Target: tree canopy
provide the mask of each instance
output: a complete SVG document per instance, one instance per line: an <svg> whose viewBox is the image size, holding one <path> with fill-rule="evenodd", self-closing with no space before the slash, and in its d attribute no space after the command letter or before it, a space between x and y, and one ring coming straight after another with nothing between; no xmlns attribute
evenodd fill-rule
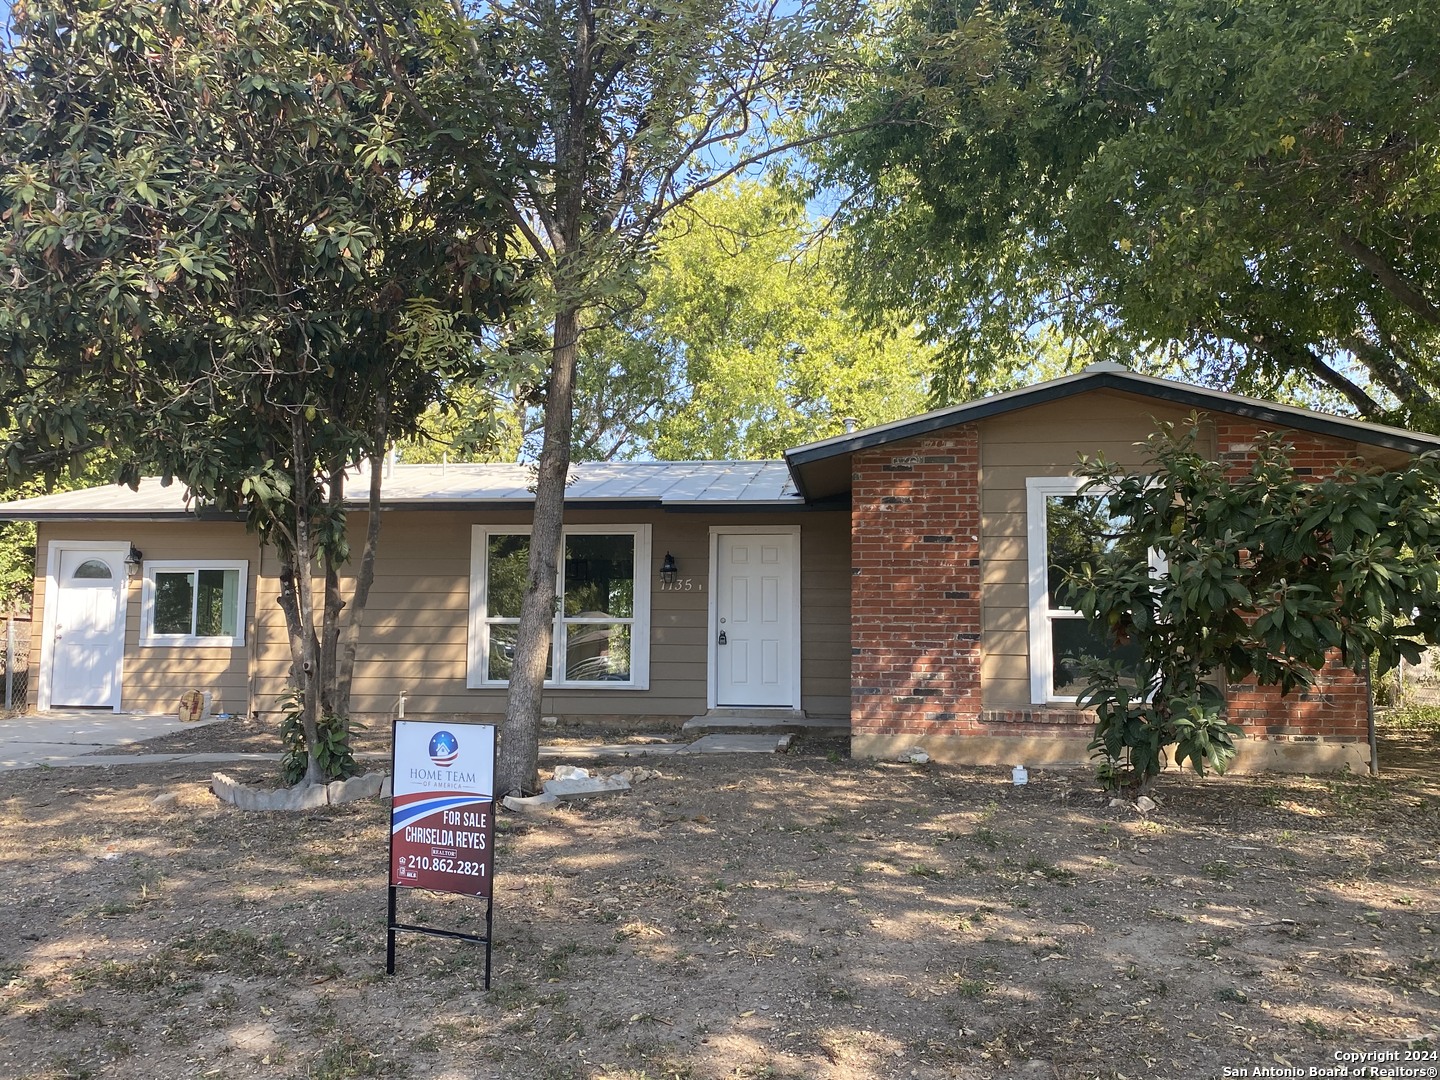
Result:
<svg viewBox="0 0 1440 1080"><path fill-rule="evenodd" d="M847 418L868 426L923 410L932 349L918 343L910 326L870 327L846 303L834 276L833 244L809 243L815 225L798 199L769 184L746 181L704 192L668 220L639 286L644 300L623 321L587 337L580 362L578 433L603 456L645 454L667 460L774 457L790 446L840 433ZM608 401L609 409L586 409L590 400ZM629 418L615 400L629 404Z"/></svg>
<svg viewBox="0 0 1440 1080"><path fill-rule="evenodd" d="M343 505L348 471L383 451L477 359L477 341L515 277L506 248L506 228L462 177L456 152L408 126L409 107L392 72L397 65L422 84L439 68L421 37L401 32L407 52L381 56L369 43L380 24L414 30L419 14L402 6L360 28L325 0L138 3L44 0L19 8L0 92L0 272L10 285L0 299L0 421L12 432L3 452L9 478L51 473L98 446L114 457L117 480L134 483L144 470L179 479L211 508L240 513L283 558L282 599L310 745L322 710L344 718L357 631L371 577L380 516L373 512L355 588L348 600L340 593L339 568L351 555ZM319 558L324 596L312 591L312 565ZM371 469L371 505L378 505L380 469Z"/></svg>
<svg viewBox="0 0 1440 1080"><path fill-rule="evenodd" d="M1021 0L949 5L916 0L874 51L873 88L846 108L847 123L879 121L822 156L824 178L842 191L856 293L920 317L947 351L941 396L963 396L966 377L1028 359L1042 330L1121 361L1162 351L1213 383L1265 394L1298 372L1368 419L1397 419L1432 431L1439 422L1440 365L1440 24L1426 5L1400 0L1361 5L1331 0L1244 4L1231 0L1099 0L1084 4Z"/></svg>

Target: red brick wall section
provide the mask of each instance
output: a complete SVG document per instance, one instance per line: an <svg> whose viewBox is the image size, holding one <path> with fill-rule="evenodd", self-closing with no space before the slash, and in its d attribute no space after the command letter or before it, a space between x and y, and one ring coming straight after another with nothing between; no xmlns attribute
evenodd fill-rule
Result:
<svg viewBox="0 0 1440 1080"><path fill-rule="evenodd" d="M883 736L976 735L1070 735L1087 734L1094 717L1076 710L1047 707L982 711L980 664L981 608L979 438L974 424L859 453L853 459L852 514L852 734ZM1286 697L1245 684L1230 689L1231 715L1252 738L1288 741L1354 741L1367 737L1364 680L1333 662L1309 692ZM1321 476L1353 456L1350 446L1298 433L1290 435L1297 467ZM1247 468L1260 427L1248 421L1216 418L1217 452L1239 473Z"/></svg>
<svg viewBox="0 0 1440 1080"><path fill-rule="evenodd" d="M1282 697L1276 689L1257 689L1250 681L1228 688L1231 720L1243 727L1250 738L1295 741L1364 741L1368 738L1367 693L1363 678L1342 665L1335 653L1310 690ZM1294 448L1290 458L1300 473L1322 477L1354 458L1353 448L1313 435L1286 431L1285 438ZM1229 465L1232 476L1243 474L1249 467L1256 438L1264 429L1250 421L1215 417L1216 448L1221 460Z"/></svg>
<svg viewBox="0 0 1440 1080"><path fill-rule="evenodd" d="M981 702L980 673L981 609L979 439L975 425L965 425L939 434L858 453L853 460L852 515L852 735L941 735L976 731Z"/></svg>

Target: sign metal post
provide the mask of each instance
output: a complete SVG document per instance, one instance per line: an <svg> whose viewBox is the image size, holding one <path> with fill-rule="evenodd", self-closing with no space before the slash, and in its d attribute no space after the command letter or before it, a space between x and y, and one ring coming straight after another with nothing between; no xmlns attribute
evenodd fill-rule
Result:
<svg viewBox="0 0 1440 1080"><path fill-rule="evenodd" d="M393 729L391 814L387 932L386 973L394 975L396 933L406 931L485 945L485 990L490 988L492 956L494 845L494 769L496 734L495 726L396 720ZM485 933L481 935L399 922L398 893L404 887L485 898Z"/></svg>

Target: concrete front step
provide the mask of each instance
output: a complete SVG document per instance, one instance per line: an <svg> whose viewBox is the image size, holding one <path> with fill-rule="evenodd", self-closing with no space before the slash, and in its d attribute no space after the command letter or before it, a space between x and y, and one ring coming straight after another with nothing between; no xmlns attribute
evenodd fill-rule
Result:
<svg viewBox="0 0 1440 1080"><path fill-rule="evenodd" d="M694 716L682 724L682 733L772 733L805 734L842 737L850 734L849 718L813 717L791 711L780 711L725 709Z"/></svg>

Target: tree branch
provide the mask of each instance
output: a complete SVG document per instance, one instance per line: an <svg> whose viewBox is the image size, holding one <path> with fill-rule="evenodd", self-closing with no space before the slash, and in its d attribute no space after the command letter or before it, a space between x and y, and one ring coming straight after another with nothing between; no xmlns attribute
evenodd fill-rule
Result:
<svg viewBox="0 0 1440 1080"><path fill-rule="evenodd" d="M1338 245L1372 274L1391 296L1432 326L1440 327L1440 309L1418 288L1407 280L1376 251L1354 237L1342 232L1338 238Z"/></svg>

